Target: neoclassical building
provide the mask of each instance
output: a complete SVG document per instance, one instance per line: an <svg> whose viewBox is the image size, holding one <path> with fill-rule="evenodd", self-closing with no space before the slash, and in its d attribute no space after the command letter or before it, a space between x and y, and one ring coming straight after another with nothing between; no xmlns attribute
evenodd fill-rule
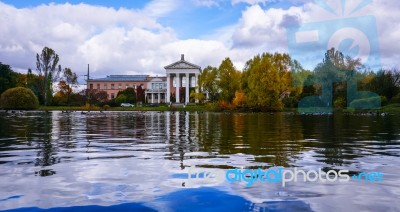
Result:
<svg viewBox="0 0 400 212"><path fill-rule="evenodd" d="M184 96L184 103L189 103L190 95L190 88L198 89L198 79L201 72L201 67L186 61L185 61L183 53L181 56L181 60L164 67L166 71L167 79L166 78L167 89L166 94L167 92L166 102L171 102L171 93L175 94L175 103L182 103L181 98L181 94L185 95ZM184 87L184 92L176 92L181 90L179 89ZM196 92L200 92L197 89Z"/></svg>
<svg viewBox="0 0 400 212"><path fill-rule="evenodd" d="M87 89L93 89L106 91L109 99L116 98L118 92L130 87L136 89L140 85L145 91L145 95L147 103L189 103L190 99L190 92L192 91L199 92L198 81L199 76L201 73L201 67L186 61L182 53L180 60L164 67L166 71L166 77L162 77L145 75L110 75L104 78L89 79L87 83Z"/></svg>

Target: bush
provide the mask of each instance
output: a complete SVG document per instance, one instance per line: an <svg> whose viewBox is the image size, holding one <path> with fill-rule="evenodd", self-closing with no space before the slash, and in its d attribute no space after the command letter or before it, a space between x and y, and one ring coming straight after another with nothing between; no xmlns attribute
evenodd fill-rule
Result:
<svg viewBox="0 0 400 212"><path fill-rule="evenodd" d="M380 96L381 100L381 106L384 106L388 105L388 101L386 96Z"/></svg>
<svg viewBox="0 0 400 212"><path fill-rule="evenodd" d="M392 98L390 101L391 104L398 103L400 103L400 93L398 94L393 97Z"/></svg>
<svg viewBox="0 0 400 212"><path fill-rule="evenodd" d="M110 110L110 106L106 104L107 105L103 105L103 109L107 111L109 108Z"/></svg>
<svg viewBox="0 0 400 212"><path fill-rule="evenodd" d="M374 97L361 99L357 99L351 102L350 105L351 108L360 109L376 109L380 107L381 105L381 97L379 96Z"/></svg>
<svg viewBox="0 0 400 212"><path fill-rule="evenodd" d="M342 97L338 97L334 102L334 108L341 109L343 109L346 105L346 100Z"/></svg>
<svg viewBox="0 0 400 212"><path fill-rule="evenodd" d="M282 100L282 101L284 105L285 108L294 108L298 107L298 101L296 97L287 97Z"/></svg>
<svg viewBox="0 0 400 212"><path fill-rule="evenodd" d="M18 88L13 88L9 89L2 93L0 102L2 103L1 107L5 109L21 109L25 110L34 109L38 108L39 104L38 99L35 95L30 89L21 87L16 87Z"/></svg>

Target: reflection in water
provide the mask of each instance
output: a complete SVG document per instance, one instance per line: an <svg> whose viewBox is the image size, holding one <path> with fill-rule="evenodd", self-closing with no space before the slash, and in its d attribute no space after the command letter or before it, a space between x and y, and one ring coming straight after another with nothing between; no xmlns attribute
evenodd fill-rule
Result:
<svg viewBox="0 0 400 212"><path fill-rule="evenodd" d="M208 202L216 205L215 199L242 206L247 210L323 210L399 210L400 206L387 204L396 200L400 192L398 176L400 148L399 117L394 115L384 117L348 115L340 114L332 116L302 116L286 113L260 113L256 114L240 113L139 112L117 112L97 113L26 112L19 114L0 113L0 193L1 209L29 207L54 208L88 205L95 205L119 207L125 206L140 207L144 209L170 210L204 206ZM187 182L184 175L190 166L213 171L235 168L269 168L274 166L330 170L348 169L353 173L368 171L379 171L385 174L383 183L359 184L352 182L346 184L332 183L309 183L299 182L283 188L277 184L260 184L247 188L241 184L225 182L218 184L199 182Z"/></svg>

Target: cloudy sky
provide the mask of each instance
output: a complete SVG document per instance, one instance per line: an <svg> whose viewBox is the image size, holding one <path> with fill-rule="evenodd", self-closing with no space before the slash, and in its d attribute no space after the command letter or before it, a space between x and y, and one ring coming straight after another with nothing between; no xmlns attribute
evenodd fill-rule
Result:
<svg viewBox="0 0 400 212"><path fill-rule="evenodd" d="M369 22L368 28L378 33L372 38L368 34L366 39L371 42L369 52L377 45L382 66L388 68L399 67L400 56L399 52L400 20L398 13L400 2L391 0L284 0L122 0L118 1L72 0L68 1L50 0L0 0L0 62L11 65L16 71L25 72L29 68L35 69L35 55L46 46L54 49L60 55L60 64L64 67L70 67L80 75L84 75L89 63L93 78L114 74L138 74L165 75L163 67L180 59L180 54L185 54L186 60L204 67L208 65L218 66L224 57L231 57L237 69L241 70L248 59L261 52L290 52L290 44L293 38L287 34L290 27L317 22L317 28L310 34L299 35L299 38L309 42L326 37L332 37L332 33L328 35L321 33L317 37L314 32L332 27L338 19L354 22L352 18L360 18L373 15L377 23ZM360 38L359 43L350 47L361 51L366 40ZM303 49L304 56L308 49Z"/></svg>

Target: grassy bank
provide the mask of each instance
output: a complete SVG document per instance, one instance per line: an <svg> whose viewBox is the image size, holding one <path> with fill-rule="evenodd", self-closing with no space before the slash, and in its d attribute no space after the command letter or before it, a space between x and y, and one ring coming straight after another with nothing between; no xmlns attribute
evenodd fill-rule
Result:
<svg viewBox="0 0 400 212"><path fill-rule="evenodd" d="M39 110L44 111L206 111L206 107L203 105L190 105L183 107L170 107L166 105L161 105L157 106L149 106L127 107L110 107L106 109L101 107L95 106L45 106L41 106L40 105Z"/></svg>
<svg viewBox="0 0 400 212"><path fill-rule="evenodd" d="M161 105L157 106L150 106L128 107L111 107L107 109L102 108L97 106L90 106L92 107L84 106L40 106L38 110L47 111L99 111L103 110L112 111L190 111L188 112L195 111L211 111L209 112L218 111L222 111L224 110L219 110L215 108L204 105L188 105L184 107L183 106L177 107L174 106L170 107L166 105ZM400 113L400 103L390 104L381 108L377 110L366 110L360 111L349 108L340 110L335 110L335 112L353 113L362 112L375 112L396 113ZM298 112L298 108L285 108L283 112ZM242 110L232 110L232 112L238 111L241 112L247 112Z"/></svg>

